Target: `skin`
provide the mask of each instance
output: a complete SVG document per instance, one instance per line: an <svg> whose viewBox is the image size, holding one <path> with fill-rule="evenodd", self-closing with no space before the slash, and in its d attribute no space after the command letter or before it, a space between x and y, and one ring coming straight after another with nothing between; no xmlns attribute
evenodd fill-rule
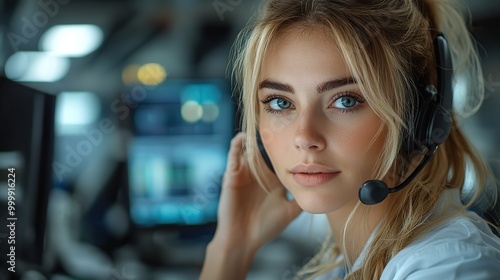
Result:
<svg viewBox="0 0 500 280"><path fill-rule="evenodd" d="M349 72L345 61L338 51L335 44L322 28L315 27L304 30L290 29L284 32L272 44L263 62L258 93L259 111L259 125L264 145L276 171L276 175L267 170L266 176L271 179L271 193L267 194L258 186L249 169L242 151L243 133L239 134L233 139L228 157L228 165L223 182L218 216L219 222L214 238L207 247L205 260L200 279L243 279L257 250L267 242L277 237L292 220L303 210L313 213L323 213L327 215L335 240L342 240L345 224L354 207L359 204L358 191L363 182L373 178L373 170L381 152L385 137L384 131L376 135L382 121L372 110ZM353 218L353 223L362 221L364 230L348 231L344 240L348 246L347 256L352 262L356 259L369 236L384 216L390 201L390 197L381 203L371 206L358 205L359 213L363 213L362 219ZM336 175L329 180L308 187L295 180L291 170L300 165L307 167L314 165L336 171ZM290 202L286 198L285 189L291 192L296 200Z"/></svg>

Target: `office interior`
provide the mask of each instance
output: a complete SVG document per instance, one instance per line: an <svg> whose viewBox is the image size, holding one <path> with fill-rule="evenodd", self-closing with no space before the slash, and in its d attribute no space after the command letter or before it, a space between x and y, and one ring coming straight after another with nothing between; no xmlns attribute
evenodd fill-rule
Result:
<svg viewBox="0 0 500 280"><path fill-rule="evenodd" d="M52 279L56 280L87 279L105 280L114 279L198 279L204 259L205 247L213 235L217 220L217 204L230 141L240 127L236 92L232 82L230 60L233 43L240 30L255 16L263 1L229 0L0 0L0 117L2 125L0 137L0 180L1 222L8 220L8 173L16 173L16 274L8 271L9 229L0 227L1 279ZM459 123L475 146L488 161L496 178L500 178L499 121L500 113L500 1L466 0L465 4L471 17L471 32L476 39L483 64L485 91L483 105L476 111L471 109L476 100L460 99L461 78L455 85L455 105L466 109ZM267 244L258 252L246 279L288 279L319 250L328 227L324 216L303 213L275 240ZM496 205L489 215L500 213ZM468 176L471 186L475 178Z"/></svg>

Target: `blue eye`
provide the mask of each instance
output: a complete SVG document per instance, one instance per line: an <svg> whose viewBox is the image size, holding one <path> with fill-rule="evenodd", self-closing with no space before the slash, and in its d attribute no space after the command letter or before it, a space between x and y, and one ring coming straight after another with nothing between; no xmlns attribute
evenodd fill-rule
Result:
<svg viewBox="0 0 500 280"><path fill-rule="evenodd" d="M291 102L285 99L281 98L273 98L269 103L270 108L274 110L282 110L290 108L292 106Z"/></svg>
<svg viewBox="0 0 500 280"><path fill-rule="evenodd" d="M350 96L343 96L334 101L334 107L342 109L348 109L353 107L357 105L358 101L354 97Z"/></svg>

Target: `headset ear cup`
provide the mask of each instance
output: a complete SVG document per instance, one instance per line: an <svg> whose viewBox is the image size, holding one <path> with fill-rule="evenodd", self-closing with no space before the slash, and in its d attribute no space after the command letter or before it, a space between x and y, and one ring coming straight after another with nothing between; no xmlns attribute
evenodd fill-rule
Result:
<svg viewBox="0 0 500 280"><path fill-rule="evenodd" d="M258 130L256 131L257 145L259 150L266 164L271 171L275 173L274 168L268 155L263 144L260 133Z"/></svg>
<svg viewBox="0 0 500 280"><path fill-rule="evenodd" d="M436 112L436 108L434 100L436 99L437 92L434 86L429 84L422 87L419 91L419 99L420 105L418 106L419 110L419 114L415 128L416 128L416 139L415 148L420 152L422 152L431 145L432 133L428 133L434 130L434 119Z"/></svg>
<svg viewBox="0 0 500 280"><path fill-rule="evenodd" d="M446 40L443 34L440 34L435 37L434 45L436 57L436 61L438 88L431 84L427 84L424 78L419 79L415 86L416 90L412 96L414 103L411 121L412 125L406 139L403 143L403 156L409 161L415 153L422 153L426 148L443 143L447 138L451 130L452 122L451 116L453 92L452 91L452 71L453 67L451 59L451 54Z"/></svg>
<svg viewBox="0 0 500 280"><path fill-rule="evenodd" d="M428 138L430 143L438 145L443 143L448 137L451 131L452 125L453 88L453 84L452 80L453 74L453 66L452 59L447 40L443 34L439 34L435 39L434 43L437 61L437 69L438 81L439 81L435 103L435 111L432 120L432 128L428 130Z"/></svg>
<svg viewBox="0 0 500 280"><path fill-rule="evenodd" d="M421 78L415 86L415 90L411 95L412 102L410 108L411 112L408 121L408 131L405 136L401 149L401 153L405 160L410 160L416 154L423 153L426 147L427 131L429 127L430 117L433 113L432 106L429 105L431 97L425 90L425 81Z"/></svg>

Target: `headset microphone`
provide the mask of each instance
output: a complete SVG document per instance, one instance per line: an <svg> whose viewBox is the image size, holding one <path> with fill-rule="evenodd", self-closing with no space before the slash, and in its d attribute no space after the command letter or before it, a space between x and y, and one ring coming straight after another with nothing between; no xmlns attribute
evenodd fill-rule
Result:
<svg viewBox="0 0 500 280"><path fill-rule="evenodd" d="M361 187L358 194L360 200L363 204L368 205L372 205L377 204L381 202L387 197L389 193L393 193L401 190L405 187L414 179L427 163L437 149L437 145L433 146L435 147L429 149L424 156L422 160L412 173L400 184L398 186L391 188L388 187L386 183L380 180L370 180L365 182Z"/></svg>

